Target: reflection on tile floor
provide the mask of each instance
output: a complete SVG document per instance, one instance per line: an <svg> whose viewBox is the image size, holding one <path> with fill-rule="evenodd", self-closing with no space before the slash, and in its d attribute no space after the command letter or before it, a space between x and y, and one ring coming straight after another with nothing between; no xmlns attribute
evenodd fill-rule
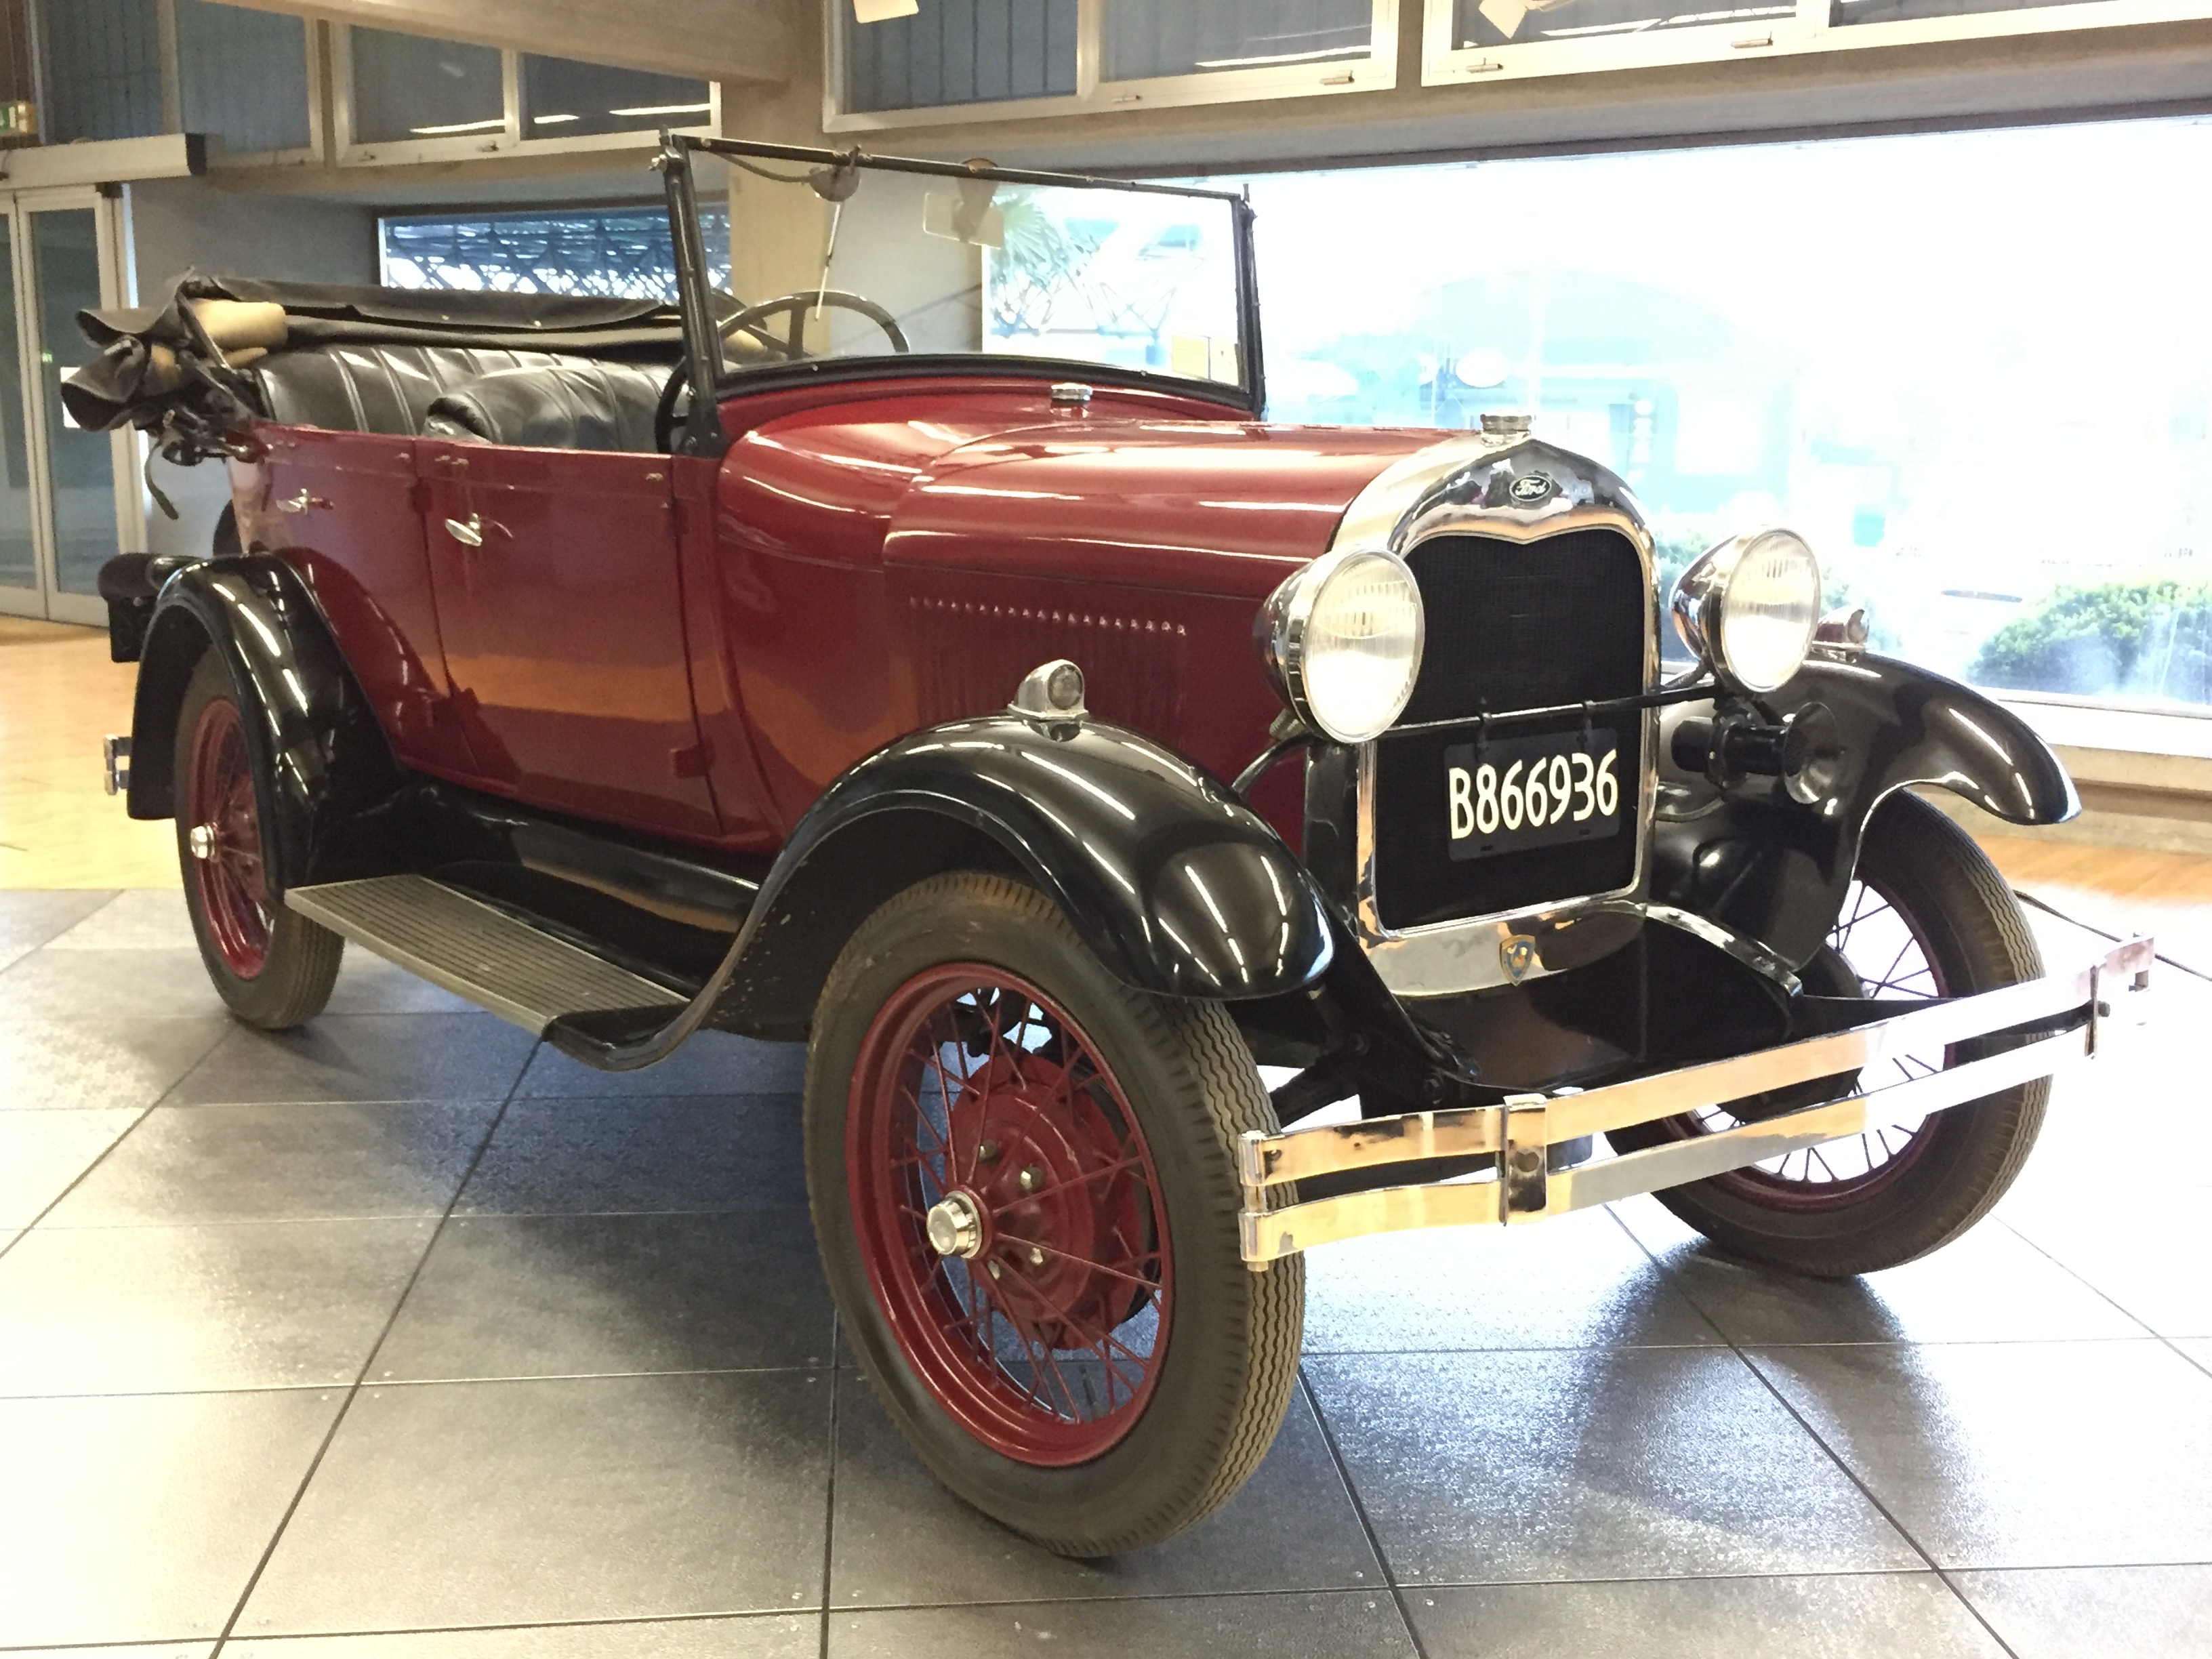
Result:
<svg viewBox="0 0 2212 1659"><path fill-rule="evenodd" d="M1364 1241L1311 1261L1305 1382L1271 1458L1231 1504L1180 1540L1135 1556L1079 1564L1042 1554L952 1501L906 1451L839 1353L806 1218L797 1135L798 1049L703 1038L665 1071L601 1078L387 966L352 954L327 1017L278 1039L233 1026L201 980L176 894L0 894L0 1652L129 1653L135 1659L678 1659L1054 1653L1237 1656L1894 1656L1923 1659L2201 1655L2212 1619L2212 1307L2203 1269L2212 1147L2193 1036L2212 1015L2212 987L2167 974L2158 1031L2061 1088L2043 1147L1994 1219L1929 1261L1862 1281L1815 1285L1723 1259L1649 1199L1531 1230ZM2131 1164L2124 1209L2101 1212L2080 1182L2118 1145L2160 1155ZM2045 921L2046 951L2078 957L2095 942Z"/></svg>

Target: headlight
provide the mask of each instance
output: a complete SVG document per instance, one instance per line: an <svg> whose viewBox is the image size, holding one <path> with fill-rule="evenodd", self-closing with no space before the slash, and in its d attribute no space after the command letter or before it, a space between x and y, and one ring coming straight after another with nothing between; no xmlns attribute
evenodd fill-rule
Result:
<svg viewBox="0 0 2212 1659"><path fill-rule="evenodd" d="M1418 586L1402 559L1380 550L1347 550L1322 556L1284 580L1262 609L1256 629L1261 652L1280 694L1305 722L1339 743L1358 744L1375 738L1399 718L1412 694L1420 665L1425 635L1424 611Z"/></svg>
<svg viewBox="0 0 2212 1659"><path fill-rule="evenodd" d="M1779 689L1797 673L1813 640L1822 611L1819 563L1807 544L1792 532L1777 529L1735 537L1707 551L1679 579L1671 605L1677 631L1693 653L1713 666L1725 682L1741 690L1760 694Z"/></svg>

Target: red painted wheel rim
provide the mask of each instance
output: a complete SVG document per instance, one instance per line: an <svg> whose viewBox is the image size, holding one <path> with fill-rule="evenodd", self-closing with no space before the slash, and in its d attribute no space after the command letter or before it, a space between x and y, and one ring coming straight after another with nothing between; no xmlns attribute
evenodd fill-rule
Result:
<svg viewBox="0 0 2212 1659"><path fill-rule="evenodd" d="M1893 1185L1925 1155L1936 1135L1938 1116L1924 1116L1913 1123L1869 1128L1858 1136L1791 1152L1782 1158L1711 1178L1713 1186L1765 1209L1798 1214L1829 1213L1863 1201ZM1921 925L1887 886L1862 879L1852 883L1828 944L1856 975L1869 998L1948 995L1949 988ZM1925 1054L1905 1054L1888 1059L1860 1079L1860 1089L1882 1088L1946 1068L1954 1058L1948 1048ZM1735 1127L1741 1121L1718 1106L1668 1123L1669 1131L1683 1138Z"/></svg>
<svg viewBox="0 0 2212 1659"><path fill-rule="evenodd" d="M917 974L884 1001L862 1042L852 1085L847 1137L848 1179L857 1241L876 1300L909 1366L939 1406L973 1437L1006 1456L1038 1467L1066 1467L1100 1456L1129 1433L1150 1401L1167 1348L1173 1304L1172 1255L1153 1158L1124 1091L1085 1033L1039 989L1001 969L951 963ZM980 1219L973 1257L939 1252L928 1237L931 1207L964 1200Z"/></svg>
<svg viewBox="0 0 2212 1659"><path fill-rule="evenodd" d="M209 940L228 969L241 980L257 977L265 967L271 924L256 797L244 729L236 705L225 698L206 704L193 732L185 795L188 878L194 884Z"/></svg>

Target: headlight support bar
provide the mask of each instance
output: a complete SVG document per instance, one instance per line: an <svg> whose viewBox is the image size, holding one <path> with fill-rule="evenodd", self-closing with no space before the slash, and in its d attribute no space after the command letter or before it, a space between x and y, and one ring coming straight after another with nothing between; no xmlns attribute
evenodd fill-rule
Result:
<svg viewBox="0 0 2212 1659"><path fill-rule="evenodd" d="M1243 1137L1238 1152L1246 1204L1241 1216L1243 1259L1254 1270L1316 1245L1378 1233L1439 1226L1527 1223L1729 1172L1802 1149L1985 1097L2094 1054L2119 1000L2147 990L2155 945L2144 937L2124 943L2070 978L2044 978L1912 1012L1864 1027L1581 1093L1515 1095L1500 1105L1403 1115ZM2063 1029L1982 1059L1784 1115L1559 1172L1547 1170L1550 1146L1865 1067L1883 1059L2057 1021ZM1273 1188L1309 1176L1387 1167L1420 1159L1498 1154L1498 1173L1486 1179L1383 1188L1270 1209Z"/></svg>

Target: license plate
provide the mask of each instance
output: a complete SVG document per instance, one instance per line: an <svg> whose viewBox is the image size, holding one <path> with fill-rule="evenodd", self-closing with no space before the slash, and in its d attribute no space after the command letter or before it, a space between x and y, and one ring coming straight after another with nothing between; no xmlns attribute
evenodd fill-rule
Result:
<svg viewBox="0 0 2212 1659"><path fill-rule="evenodd" d="M1633 783L1624 775L1618 732L1597 727L1590 731L1450 746L1443 751L1449 854L1455 861L1541 847L1605 838L1619 832Z"/></svg>

